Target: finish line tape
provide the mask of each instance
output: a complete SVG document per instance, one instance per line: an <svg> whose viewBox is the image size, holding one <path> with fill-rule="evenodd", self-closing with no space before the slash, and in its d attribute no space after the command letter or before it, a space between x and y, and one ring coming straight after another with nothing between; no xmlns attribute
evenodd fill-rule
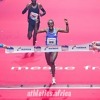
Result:
<svg viewBox="0 0 100 100"><path fill-rule="evenodd" d="M25 53L40 52L77 52L84 51L82 52L87 51L91 51L91 44L85 44L81 45L75 45L67 46L69 45L55 46L11 46L11 48L9 48L5 49L5 53Z"/></svg>

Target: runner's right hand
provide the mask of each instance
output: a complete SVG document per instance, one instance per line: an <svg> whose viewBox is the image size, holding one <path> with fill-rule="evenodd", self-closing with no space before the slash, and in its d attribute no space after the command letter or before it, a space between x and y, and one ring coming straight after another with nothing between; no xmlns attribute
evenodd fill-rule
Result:
<svg viewBox="0 0 100 100"><path fill-rule="evenodd" d="M33 5L30 3L26 5L27 9L28 9Z"/></svg>

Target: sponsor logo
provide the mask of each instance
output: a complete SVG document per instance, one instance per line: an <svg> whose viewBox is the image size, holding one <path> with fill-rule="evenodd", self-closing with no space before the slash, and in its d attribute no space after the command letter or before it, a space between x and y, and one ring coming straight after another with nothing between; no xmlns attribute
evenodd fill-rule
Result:
<svg viewBox="0 0 100 100"><path fill-rule="evenodd" d="M54 46L48 46L44 49L51 49L49 50L56 49L60 49L58 47Z"/></svg>
<svg viewBox="0 0 100 100"><path fill-rule="evenodd" d="M61 47L62 51L64 51L68 50L68 46L66 45L62 46Z"/></svg>
<svg viewBox="0 0 100 100"><path fill-rule="evenodd" d="M41 47L39 46L37 46L33 48L35 49L33 50L37 51L41 51Z"/></svg>
<svg viewBox="0 0 100 100"><path fill-rule="evenodd" d="M33 49L30 48L20 47L16 50L19 51L31 51Z"/></svg>
<svg viewBox="0 0 100 100"><path fill-rule="evenodd" d="M74 49L86 49L88 47L84 46L79 46L75 45L71 48Z"/></svg>
<svg viewBox="0 0 100 100"><path fill-rule="evenodd" d="M48 46L44 48L44 50L49 52L52 51L59 51L60 48L55 46Z"/></svg>
<svg viewBox="0 0 100 100"><path fill-rule="evenodd" d="M11 52L10 53L14 52L14 48L12 47L7 47L7 52Z"/></svg>
<svg viewBox="0 0 100 100"><path fill-rule="evenodd" d="M52 50L58 50L60 48L56 47L50 47L47 49Z"/></svg>

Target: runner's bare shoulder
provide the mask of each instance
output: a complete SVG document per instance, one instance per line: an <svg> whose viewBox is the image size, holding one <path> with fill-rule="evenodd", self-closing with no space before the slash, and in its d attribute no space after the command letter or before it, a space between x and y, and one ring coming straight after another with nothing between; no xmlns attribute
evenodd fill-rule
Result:
<svg viewBox="0 0 100 100"><path fill-rule="evenodd" d="M28 9L32 6L31 2L30 4L29 2L26 6Z"/></svg>
<svg viewBox="0 0 100 100"><path fill-rule="evenodd" d="M42 6L39 2L38 5L39 9L42 9Z"/></svg>

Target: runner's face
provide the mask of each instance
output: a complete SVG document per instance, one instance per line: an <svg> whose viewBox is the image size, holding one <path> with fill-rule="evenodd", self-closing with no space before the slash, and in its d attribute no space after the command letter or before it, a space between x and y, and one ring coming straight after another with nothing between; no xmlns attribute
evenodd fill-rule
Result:
<svg viewBox="0 0 100 100"><path fill-rule="evenodd" d="M32 3L36 3L36 0L31 0Z"/></svg>
<svg viewBox="0 0 100 100"><path fill-rule="evenodd" d="M52 30L54 26L54 23L52 22L48 22L48 26L50 30L51 29Z"/></svg>

